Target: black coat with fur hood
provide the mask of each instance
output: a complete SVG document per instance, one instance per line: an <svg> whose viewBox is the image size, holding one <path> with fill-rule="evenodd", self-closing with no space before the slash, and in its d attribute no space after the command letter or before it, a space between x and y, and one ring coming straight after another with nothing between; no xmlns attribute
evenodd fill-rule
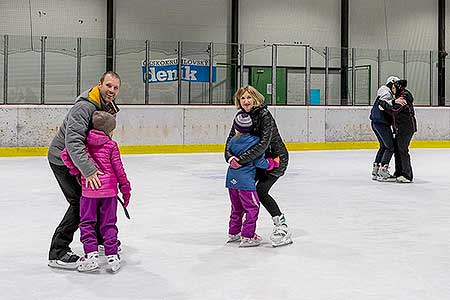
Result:
<svg viewBox="0 0 450 300"><path fill-rule="evenodd" d="M260 142L248 150L238 157L240 165L244 165L256 159L265 153L265 158L272 157L270 158L280 157L280 167L267 172L269 174L278 177L283 176L287 168L289 156L285 145L280 135L275 121L273 117L265 104L260 105L262 106L255 107L248 113L251 117L253 125L250 133L260 138ZM232 127L227 140L227 144L225 150L225 158L227 163L233 155L228 148L228 144L230 140L235 134L234 128Z"/></svg>

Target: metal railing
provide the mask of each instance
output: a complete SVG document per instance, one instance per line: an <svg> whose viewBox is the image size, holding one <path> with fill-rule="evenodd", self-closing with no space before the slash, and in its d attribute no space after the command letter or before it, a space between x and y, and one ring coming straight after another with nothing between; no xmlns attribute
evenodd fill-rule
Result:
<svg viewBox="0 0 450 300"><path fill-rule="evenodd" d="M266 98L266 102L272 105L340 105L340 92L341 52L339 47L319 47L297 43L289 44L252 44L200 43L180 41L170 42L143 40L114 40L114 69L123 78L119 101L123 104L150 105L155 104L175 105L200 104L206 105L231 104L233 94L238 87L250 84L255 86ZM106 68L106 39L38 37L3 35L0 52L0 104L71 104L79 93L94 86ZM348 64L348 100L349 105L372 105L378 88L388 76L393 75L407 79L409 89L414 93L416 105L437 106L437 51L425 51L353 48L349 51Z"/></svg>

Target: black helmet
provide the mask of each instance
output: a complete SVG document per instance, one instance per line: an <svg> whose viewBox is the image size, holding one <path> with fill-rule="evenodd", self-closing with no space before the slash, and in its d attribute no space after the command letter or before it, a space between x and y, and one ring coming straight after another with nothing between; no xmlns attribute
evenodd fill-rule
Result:
<svg viewBox="0 0 450 300"><path fill-rule="evenodd" d="M393 84L395 85L397 89L402 89L406 88L407 84L407 80L406 79L402 79L397 81Z"/></svg>

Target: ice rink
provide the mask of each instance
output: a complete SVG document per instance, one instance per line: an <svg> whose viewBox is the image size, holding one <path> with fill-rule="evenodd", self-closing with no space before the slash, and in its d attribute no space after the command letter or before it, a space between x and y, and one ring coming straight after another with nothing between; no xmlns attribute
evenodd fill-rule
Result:
<svg viewBox="0 0 450 300"><path fill-rule="evenodd" d="M369 174L375 150L291 152L288 171L271 190L285 214L292 231L294 244L274 249L268 241L272 228L270 216L262 206L257 230L265 243L259 247L244 249L225 244L230 206L224 179L227 167L221 153L166 155L123 155L123 161L133 188L130 208L131 220L127 220L119 206L119 237L123 243L122 268L119 273L112 275L103 270L98 274L85 274L48 268L47 253L52 233L66 211L67 204L51 172L45 157L21 158L0 158L0 267L0 299L10 300L15 299L148 299L169 300L220 299L383 300L450 299L450 149L411 149L415 181L411 184L381 183L372 181ZM74 251L81 255L82 249L78 232L72 244Z"/></svg>

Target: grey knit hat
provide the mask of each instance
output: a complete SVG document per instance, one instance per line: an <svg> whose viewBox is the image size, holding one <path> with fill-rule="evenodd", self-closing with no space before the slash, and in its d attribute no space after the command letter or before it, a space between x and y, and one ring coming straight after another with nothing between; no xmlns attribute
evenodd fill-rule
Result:
<svg viewBox="0 0 450 300"><path fill-rule="evenodd" d="M106 134L109 135L116 127L116 121L115 117L111 114L107 112L103 111L96 111L93 113L92 120L92 124L94 129L102 131Z"/></svg>
<svg viewBox="0 0 450 300"><path fill-rule="evenodd" d="M248 133L251 131L252 127L252 121L251 116L244 112L237 114L234 120L234 129L241 133Z"/></svg>

